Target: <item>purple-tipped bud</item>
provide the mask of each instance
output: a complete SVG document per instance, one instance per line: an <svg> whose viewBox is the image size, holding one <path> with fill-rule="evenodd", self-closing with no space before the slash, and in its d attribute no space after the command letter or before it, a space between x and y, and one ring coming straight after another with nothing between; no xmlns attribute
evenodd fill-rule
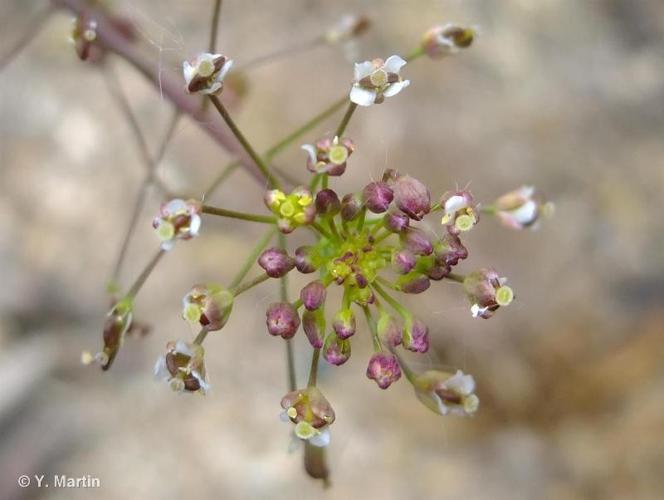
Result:
<svg viewBox="0 0 664 500"><path fill-rule="evenodd" d="M341 339L347 339L356 333L356 319L351 309L342 309L335 315L332 326L337 336Z"/></svg>
<svg viewBox="0 0 664 500"><path fill-rule="evenodd" d="M418 319L414 319L406 324L406 328L404 329L403 342L404 347L409 350L414 352L423 353L427 352L429 348L429 340L428 333L429 333L427 325Z"/></svg>
<svg viewBox="0 0 664 500"><path fill-rule="evenodd" d="M349 358L351 354L351 344L349 340L339 338L335 333L331 332L327 336L324 343L323 352L323 356L327 362L333 365L339 366L345 363Z"/></svg>
<svg viewBox="0 0 664 500"><path fill-rule="evenodd" d="M436 258L436 262L442 266L453 266L457 265L459 261L468 258L468 251L462 243L458 235L451 233L447 233L439 241L434 244L434 250Z"/></svg>
<svg viewBox="0 0 664 500"><path fill-rule="evenodd" d="M307 310L303 313L302 320L303 329L312 347L317 348L323 348L323 337L325 329L325 318L322 310L312 311Z"/></svg>
<svg viewBox="0 0 664 500"><path fill-rule="evenodd" d="M415 228L410 228L403 233L402 232L401 238L402 244L410 251L417 255L430 255L433 251L433 244L430 237L422 230Z"/></svg>
<svg viewBox="0 0 664 500"><path fill-rule="evenodd" d="M399 278L396 283L397 285L403 293L418 294L427 290L430 286L430 280L427 276L418 274L413 272L408 275Z"/></svg>
<svg viewBox="0 0 664 500"><path fill-rule="evenodd" d="M333 216L340 212L341 207L341 203L336 192L331 189L323 189L316 194L315 203L317 213L322 216Z"/></svg>
<svg viewBox="0 0 664 500"><path fill-rule="evenodd" d="M381 389L387 389L390 385L398 380L401 376L401 370L397 358L393 354L381 352L376 353L370 358L367 369L366 374L368 378L374 380Z"/></svg>
<svg viewBox="0 0 664 500"><path fill-rule="evenodd" d="M395 347L402 343L402 332L396 320L390 315L386 313L381 313L377 323L377 330L379 338L384 345L391 347Z"/></svg>
<svg viewBox="0 0 664 500"><path fill-rule="evenodd" d="M427 275L431 280L435 281L439 281L446 277L451 271L451 267L448 266L434 265L426 271Z"/></svg>
<svg viewBox="0 0 664 500"><path fill-rule="evenodd" d="M405 230L409 225L409 218L406 214L402 213L393 212L385 215L383 223L386 229L394 233L399 233Z"/></svg>
<svg viewBox="0 0 664 500"><path fill-rule="evenodd" d="M374 213L384 213L389 207L394 197L392 189L384 182L372 182L365 187L363 191L363 199L367 209Z"/></svg>
<svg viewBox="0 0 664 500"><path fill-rule="evenodd" d="M341 205L341 216L343 220L347 221L351 221L357 217L360 212L362 208L362 202L359 196L355 194L347 194L342 198Z"/></svg>
<svg viewBox="0 0 664 500"><path fill-rule="evenodd" d="M301 246L296 249L295 254L295 265L299 272L306 274L314 272L318 269L314 266L312 259L313 247L309 246Z"/></svg>
<svg viewBox="0 0 664 500"><path fill-rule="evenodd" d="M316 280L309 283L300 291L300 298L305 308L310 311L316 310L325 302L326 294L326 286L320 281Z"/></svg>
<svg viewBox="0 0 664 500"><path fill-rule="evenodd" d="M416 256L409 250L403 249L393 255L392 259L392 263L394 268L397 273L402 274L406 274L410 272L415 266L417 262Z"/></svg>
<svg viewBox="0 0 664 500"><path fill-rule="evenodd" d="M257 263L264 269L267 275L273 278L281 278L291 271L295 265L295 260L288 255L286 251L280 248L268 248L260 256Z"/></svg>
<svg viewBox="0 0 664 500"><path fill-rule="evenodd" d="M393 187L394 191L394 197L397 207L414 220L421 220L425 215L429 213L431 206L431 199L430 192L422 182L408 175L397 177Z"/></svg>
<svg viewBox="0 0 664 500"><path fill-rule="evenodd" d="M285 339L293 338L300 325L300 319L297 311L291 303L284 302L270 304L266 313L266 321L268 332L274 336L280 336Z"/></svg>

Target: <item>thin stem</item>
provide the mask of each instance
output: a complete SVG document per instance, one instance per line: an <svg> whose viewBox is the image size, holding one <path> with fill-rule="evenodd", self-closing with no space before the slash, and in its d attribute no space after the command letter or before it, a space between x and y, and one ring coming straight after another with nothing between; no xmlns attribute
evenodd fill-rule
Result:
<svg viewBox="0 0 664 500"><path fill-rule="evenodd" d="M286 355L288 374L288 386L290 391L296 390L296 378L294 356L292 341L292 339L286 339ZM288 293L288 281L287 274L280 279L280 297L282 302L289 302ZM279 247L286 251L286 238L283 233L279 232ZM300 307L295 306L296 309Z"/></svg>
<svg viewBox="0 0 664 500"><path fill-rule="evenodd" d="M372 334L372 338L374 349L377 353L382 350L382 345L379 339L376 323L372 316L368 306L364 305L366 306L362 306L362 309L369 327Z"/></svg>
<svg viewBox="0 0 664 500"><path fill-rule="evenodd" d="M484 214L492 215L496 214L498 210L496 206L490 205L480 206L480 212Z"/></svg>
<svg viewBox="0 0 664 500"><path fill-rule="evenodd" d="M341 138L346 129L349 122L358 105L351 101L344 116L335 133L335 136Z"/></svg>
<svg viewBox="0 0 664 500"><path fill-rule="evenodd" d="M339 233L335 222L333 217L328 218L328 226L329 226L332 233L337 240L341 240L341 237Z"/></svg>
<svg viewBox="0 0 664 500"><path fill-rule="evenodd" d="M455 282L462 283L464 283L465 277L461 275L454 273L449 273L445 278Z"/></svg>
<svg viewBox="0 0 664 500"><path fill-rule="evenodd" d="M222 3L222 0L214 0L213 12L210 30L209 42L208 45L208 52L213 53L215 52L217 42L219 21Z"/></svg>
<svg viewBox="0 0 664 500"><path fill-rule="evenodd" d="M252 288L269 279L270 277L266 274L262 274L247 282L230 288L230 292L236 297L241 294Z"/></svg>
<svg viewBox="0 0 664 500"><path fill-rule="evenodd" d="M199 331L199 332L193 342L194 344L201 345L205 339L208 333L208 329L204 328Z"/></svg>
<svg viewBox="0 0 664 500"><path fill-rule="evenodd" d="M390 348L390 352L396 357L403 372L410 383L415 386L416 384L416 375L411 369L405 361L399 354L396 349Z"/></svg>
<svg viewBox="0 0 664 500"><path fill-rule="evenodd" d="M380 282L382 285L386 286L391 289L396 291L400 291L400 289L394 284L379 276L379 277L376 278L376 281Z"/></svg>
<svg viewBox="0 0 664 500"><path fill-rule="evenodd" d="M419 46L411 51L405 58L406 61L410 63L411 62L417 59L423 55L425 54L424 50L422 46Z"/></svg>
<svg viewBox="0 0 664 500"><path fill-rule="evenodd" d="M267 165L251 145L239 129L236 124L219 98L211 94L209 97L215 107L232 132L259 169L265 178L272 187L279 188L280 186L279 182L270 171Z"/></svg>
<svg viewBox="0 0 664 500"><path fill-rule="evenodd" d="M168 144L170 141L176 128L180 115L179 110L174 110L172 118L156 155L152 161L151 169L140 187L138 196L136 198L122 244L113 271L111 281L117 282L128 250L129 244L133 235L138 222L138 217L144 206L148 188L152 183L157 167L164 155Z"/></svg>
<svg viewBox="0 0 664 500"><path fill-rule="evenodd" d="M206 205L202 205L202 213L232 218L260 223L275 224L276 222L276 218L272 216L253 214L230 210Z"/></svg>
<svg viewBox="0 0 664 500"><path fill-rule="evenodd" d="M245 63L238 66L238 70L246 71L255 68L264 64L273 62L281 58L310 50L314 48L325 44L325 39L322 35L317 37L282 48L255 58Z"/></svg>
<svg viewBox="0 0 664 500"><path fill-rule="evenodd" d="M318 223L313 221L310 225L310 227L311 227L317 231L329 240L333 239L332 238L330 234Z"/></svg>
<svg viewBox="0 0 664 500"><path fill-rule="evenodd" d="M359 215L357 224L356 228L358 233L361 233L362 230L365 222L366 216L366 207L363 207Z"/></svg>
<svg viewBox="0 0 664 500"><path fill-rule="evenodd" d="M383 299L396 311L405 319L411 318L411 314L400 304L381 287L378 283L375 282L371 285L374 290L376 290Z"/></svg>
<svg viewBox="0 0 664 500"><path fill-rule="evenodd" d="M167 252L161 248L155 255L148 263L144 269L130 288L126 295L126 297L131 299L135 298L137 294L148 278L160 260L164 255Z"/></svg>
<svg viewBox="0 0 664 500"><path fill-rule="evenodd" d="M243 264L241 268L236 275L229 286L231 288L235 287L245 278L260 254L262 252L272 239L275 233L275 229L270 229L256 245Z"/></svg>
<svg viewBox="0 0 664 500"><path fill-rule="evenodd" d="M320 356L320 349L314 349L313 352L310 370L308 382L308 387L312 387L316 386L317 382L318 363Z"/></svg>
<svg viewBox="0 0 664 500"><path fill-rule="evenodd" d="M53 5L43 8L30 19L29 24L21 30L21 35L9 49L0 56L0 71L12 62L20 53L39 33L45 24L50 18L54 11Z"/></svg>

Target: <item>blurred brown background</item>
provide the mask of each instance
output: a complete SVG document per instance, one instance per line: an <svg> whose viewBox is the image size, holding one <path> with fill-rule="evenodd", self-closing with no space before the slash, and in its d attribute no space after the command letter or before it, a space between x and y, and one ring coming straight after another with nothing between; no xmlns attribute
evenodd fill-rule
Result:
<svg viewBox="0 0 664 500"><path fill-rule="evenodd" d="M179 316L180 298L195 281L228 281L261 230L247 224L205 219L202 236L171 251L137 299L138 315L155 326L150 337L129 339L110 373L79 365L80 351L99 348L101 321L108 305L104 290L144 171L129 128L105 88L101 71L79 61L67 41L70 16L59 12L28 47L0 73L0 377L0 498L217 498L546 499L656 499L664 489L664 311L663 191L664 173L664 4L658 0L364 1L224 0L219 48L240 63L317 35L346 12L365 12L375 24L354 48L357 59L408 53L428 27L447 20L479 26L481 35L475 46L458 57L435 62L425 59L404 68L412 86L383 105L359 110L348 128L358 147L340 184L344 190L356 190L390 166L425 179L435 195L468 182L477 198L486 202L523 183L536 184L557 206L556 216L535 232L513 233L486 217L467 239L472 254L460 271L491 265L510 278L518 300L489 321L472 320L460 290L444 282L409 304L430 324L435 349L414 362L418 368L456 366L476 375L482 411L473 419L440 418L419 405L405 379L384 393L364 377L370 342L356 337L353 358L341 368L326 367L319 383L337 411L330 454L333 488L326 491L303 474L299 453L287 454L289 427L278 420L280 398L286 389L282 343L264 334L264 307L277 296L276 286L265 285L239 300L228 327L205 342L213 392L207 397L178 397L152 379L151 370L166 341L192 334ZM343 48L318 48L250 70L247 98L234 110L239 124L261 150L346 92L353 72ZM140 26L141 42L167 72L206 46L211 1L123 1L112 5ZM172 189L197 195L230 158L186 118L180 124L159 171ZM153 151L170 119L169 103L125 62L110 57ZM148 224L160 201L153 191L142 214L123 277L124 285L140 270L158 244ZM261 210L261 186L239 171L214 197L214 202L235 209ZM8 0L0 8L0 47L8 48L43 3ZM19 474L99 476L102 486L93 490L18 488ZM305 178L304 155L295 144L275 162L290 173ZM307 342L297 335L298 371L302 384L309 360ZM305 138L308 142L333 130L341 116L336 116Z"/></svg>

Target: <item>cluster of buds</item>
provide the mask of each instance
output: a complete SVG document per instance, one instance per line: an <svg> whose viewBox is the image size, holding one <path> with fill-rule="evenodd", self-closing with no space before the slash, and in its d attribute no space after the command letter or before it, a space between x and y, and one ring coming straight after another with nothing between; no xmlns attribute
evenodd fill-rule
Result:
<svg viewBox="0 0 664 500"><path fill-rule="evenodd" d="M184 87L188 93L197 93L209 95L215 95L221 93L223 86L223 82L226 75L233 65L233 61L220 54L202 53L197 56L195 60L191 62L187 61L183 62L183 72L186 86Z"/></svg>
<svg viewBox="0 0 664 500"><path fill-rule="evenodd" d="M186 201L181 199L174 199L161 205L159 215L153 219L153 226L161 242L161 248L165 250L173 249L176 239L187 240L197 236L201 225L201 203L197 200L191 199Z"/></svg>

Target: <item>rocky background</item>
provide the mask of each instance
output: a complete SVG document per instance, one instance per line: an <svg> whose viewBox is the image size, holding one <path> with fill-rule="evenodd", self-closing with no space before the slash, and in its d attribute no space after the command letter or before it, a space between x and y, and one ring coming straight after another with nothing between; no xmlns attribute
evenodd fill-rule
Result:
<svg viewBox="0 0 664 500"><path fill-rule="evenodd" d="M460 290L447 283L409 303L430 325L435 347L416 363L419 368L454 366L476 375L482 407L474 419L440 418L419 404L404 379L384 393L363 376L370 343L355 338L353 358L341 368L325 367L319 383L337 411L330 454L333 487L326 491L303 474L299 453L288 454L289 428L279 421L279 401L286 388L282 343L265 335L263 309L279 292L268 284L239 299L228 326L205 343L213 391L208 397L178 397L151 378L152 365L168 340L191 335L180 316L180 299L193 282L229 280L261 230L248 224L205 219L203 236L171 251L138 297L138 315L155 327L149 337L128 340L111 373L80 365L80 351L97 349L108 299L104 292L144 171L132 134L104 84L104 72L80 62L67 42L70 16L59 12L19 56L0 71L0 499L224 498L511 499L656 499L664 489L664 237L664 140L664 4L657 0L364 1L224 0L219 48L241 64L274 50L312 38L349 11L368 14L374 26L354 47L318 48L247 70L248 94L234 106L237 121L260 150L338 98L349 86L353 60L408 53L426 28L446 20L478 26L481 35L473 49L442 61L421 60L404 68L412 86L385 104L357 112L348 130L359 147L339 185L355 191L390 166L427 180L433 194L469 184L477 198L487 201L523 183L536 184L557 206L556 216L534 232L513 233L486 217L467 239L472 254L460 271L491 265L510 278L518 300L488 321L472 320ZM166 73L207 45L211 1L122 0L111 6L140 26L140 42ZM197 195L230 158L191 121L183 119L159 169L172 190ZM125 62L112 57L107 61L117 72L151 148L155 150L170 118L170 104ZM149 224L161 198L152 190L134 238L122 282L131 282L157 246ZM45 1L8 0L0 6L0 55L13 44ZM240 170L215 194L214 203L251 211L262 210L261 187ZM99 476L102 487L92 490L18 488L16 478L22 474L62 474ZM290 174L305 178L304 155L295 144L275 162ZM309 360L306 340L297 335L298 375L303 383ZM337 115L306 137L307 142L335 129Z"/></svg>

